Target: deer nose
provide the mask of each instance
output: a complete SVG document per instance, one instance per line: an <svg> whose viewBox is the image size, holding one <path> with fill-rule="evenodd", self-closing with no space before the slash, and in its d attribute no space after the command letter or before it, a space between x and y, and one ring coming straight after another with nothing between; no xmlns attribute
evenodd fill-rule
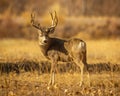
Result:
<svg viewBox="0 0 120 96"><path fill-rule="evenodd" d="M44 43L47 43L47 40L44 40Z"/></svg>

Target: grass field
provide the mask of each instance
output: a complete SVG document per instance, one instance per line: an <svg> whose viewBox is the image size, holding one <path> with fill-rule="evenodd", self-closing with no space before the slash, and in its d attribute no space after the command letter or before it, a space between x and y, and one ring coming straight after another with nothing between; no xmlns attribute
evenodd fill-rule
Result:
<svg viewBox="0 0 120 96"><path fill-rule="evenodd" d="M1 61L4 62L12 62L21 61L21 59L34 60L34 59L40 61L40 60L44 60L45 59L42 55L39 48L38 42L36 41L23 40L17 39L18 40L11 39L7 39L9 40L1 40L0 43L0 63ZM92 63L109 62L114 64L116 63L120 63L120 40L88 40L87 42L86 40L87 46L87 57L88 63Z"/></svg>
<svg viewBox="0 0 120 96"><path fill-rule="evenodd" d="M77 84L80 80L80 78L79 73L80 75L79 69L76 68L73 70L64 71L60 71L61 69L57 72L56 77L56 84L57 85L48 87L47 82L49 81L49 77L50 77L48 72L44 72L39 75L36 71L29 71L28 69L27 73L25 70L21 71L18 75L15 71L10 70L8 75L7 73L6 75L6 70L2 67L7 67L3 65L9 64L7 65L14 64L12 65L18 64L22 64L23 61L27 61L27 64L40 64L41 61L45 61L41 67L45 67L43 65L44 64L48 67L49 67L46 60L42 54L41 53L37 41L33 41L17 39L7 39L3 40L0 40L0 70L1 74L0 79L0 96L119 96L120 94L120 80L119 76L120 72L120 40L90 40L86 41L87 45L87 61L91 68L92 65L96 66L91 69L90 67L91 72L90 75L90 79L87 78L87 74L85 72L84 79L84 85L80 88ZM66 70L68 66L64 66L60 68L62 68ZM11 67L9 68L13 68L15 67ZM88 82L90 82L90 86L89 84ZM35 63L30 63L33 62ZM72 68L74 67L69 67Z"/></svg>

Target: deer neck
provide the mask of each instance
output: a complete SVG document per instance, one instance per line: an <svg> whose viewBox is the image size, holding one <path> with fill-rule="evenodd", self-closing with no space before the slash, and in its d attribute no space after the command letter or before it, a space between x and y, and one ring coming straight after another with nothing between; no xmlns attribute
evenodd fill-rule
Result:
<svg viewBox="0 0 120 96"><path fill-rule="evenodd" d="M40 46L41 51L45 57L46 55L47 57L47 52L52 42L51 38L50 38L48 43L44 44L39 44Z"/></svg>

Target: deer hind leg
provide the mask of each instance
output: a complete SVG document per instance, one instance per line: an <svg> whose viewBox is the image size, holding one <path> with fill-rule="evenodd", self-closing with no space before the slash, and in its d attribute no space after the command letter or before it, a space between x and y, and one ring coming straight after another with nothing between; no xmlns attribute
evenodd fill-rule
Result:
<svg viewBox="0 0 120 96"><path fill-rule="evenodd" d="M77 65L80 67L81 73L81 79L79 85L80 86L84 85L83 84L83 80L84 68L84 64L82 62L78 62L81 64Z"/></svg>
<svg viewBox="0 0 120 96"><path fill-rule="evenodd" d="M78 60L74 60L75 64L79 67L81 71L80 75L80 79L79 86L82 86L83 82L83 78L84 68L84 63L82 61Z"/></svg>
<svg viewBox="0 0 120 96"><path fill-rule="evenodd" d="M89 87L90 85L90 80L91 82L90 77L89 67L86 61L86 59L83 59L82 61L85 66L85 68L84 68L87 74L88 82Z"/></svg>
<svg viewBox="0 0 120 96"><path fill-rule="evenodd" d="M80 68L81 72L81 79L79 85L80 86L84 85L83 84L84 79L83 78L84 71L86 71L87 75L88 82L88 86L90 86L90 80L91 82L90 77L90 73L88 69L88 65L85 60L85 63L84 60L77 60L79 61L75 62L78 67Z"/></svg>
<svg viewBox="0 0 120 96"><path fill-rule="evenodd" d="M90 74L88 70L88 66L86 62L81 61L79 66L81 70L81 80L79 85L82 86L83 84L83 76L85 69L87 73L88 83L89 87L90 85Z"/></svg>

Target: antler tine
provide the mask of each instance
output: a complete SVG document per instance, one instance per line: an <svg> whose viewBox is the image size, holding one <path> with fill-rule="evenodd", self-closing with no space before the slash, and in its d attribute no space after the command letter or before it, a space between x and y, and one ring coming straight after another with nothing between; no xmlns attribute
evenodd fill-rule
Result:
<svg viewBox="0 0 120 96"><path fill-rule="evenodd" d="M38 29L41 29L40 23L36 24L35 23L35 12L34 15L32 11L31 16L31 22L34 27Z"/></svg>
<svg viewBox="0 0 120 96"><path fill-rule="evenodd" d="M56 27L58 22L57 15L56 16L56 11L53 12L55 13L53 18L53 13L51 11L50 13L52 20L52 27Z"/></svg>
<svg viewBox="0 0 120 96"><path fill-rule="evenodd" d="M54 24L54 20L52 12L49 12L51 16L52 20L52 27Z"/></svg>
<svg viewBox="0 0 120 96"><path fill-rule="evenodd" d="M57 26L58 20L56 11L53 12L55 12L55 16L54 20L55 22L55 26Z"/></svg>
<svg viewBox="0 0 120 96"><path fill-rule="evenodd" d="M31 13L31 21L32 25L34 23L35 13L33 16L33 13Z"/></svg>

